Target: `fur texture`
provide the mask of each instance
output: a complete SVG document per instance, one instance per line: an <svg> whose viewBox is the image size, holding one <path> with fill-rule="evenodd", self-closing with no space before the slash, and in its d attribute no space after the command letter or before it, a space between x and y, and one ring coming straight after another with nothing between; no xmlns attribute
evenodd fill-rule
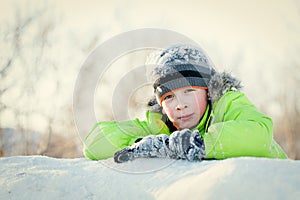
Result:
<svg viewBox="0 0 300 200"><path fill-rule="evenodd" d="M211 78L211 79L208 84L208 96L212 103L213 103L218 100L228 91L239 91L242 87L240 81L233 77L228 73L224 72L220 73L215 73Z"/></svg>

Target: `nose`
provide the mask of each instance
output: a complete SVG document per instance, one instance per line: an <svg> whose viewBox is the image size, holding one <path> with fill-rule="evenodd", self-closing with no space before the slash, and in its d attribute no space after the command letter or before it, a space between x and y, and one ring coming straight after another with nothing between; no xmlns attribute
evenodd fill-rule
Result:
<svg viewBox="0 0 300 200"><path fill-rule="evenodd" d="M181 110L188 107L186 103L183 101L177 98L177 101L176 110Z"/></svg>

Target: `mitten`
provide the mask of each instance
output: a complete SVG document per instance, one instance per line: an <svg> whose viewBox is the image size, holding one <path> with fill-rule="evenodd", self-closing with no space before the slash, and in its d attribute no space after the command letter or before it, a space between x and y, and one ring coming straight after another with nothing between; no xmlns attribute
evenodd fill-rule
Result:
<svg viewBox="0 0 300 200"><path fill-rule="evenodd" d="M160 135L150 135L143 138L143 139L136 143L119 151L114 154L114 158L115 162L120 163L135 159L136 158L146 158L155 157L176 158L176 155L172 152L170 150L168 146L169 146L169 136L165 135L166 134L162 134Z"/></svg>
<svg viewBox="0 0 300 200"><path fill-rule="evenodd" d="M192 132L188 129L183 129L185 130L176 131L171 134L169 140L169 149L181 159L186 159L190 161L197 160L201 160L206 157L204 156L206 155L204 142L198 130L196 130Z"/></svg>

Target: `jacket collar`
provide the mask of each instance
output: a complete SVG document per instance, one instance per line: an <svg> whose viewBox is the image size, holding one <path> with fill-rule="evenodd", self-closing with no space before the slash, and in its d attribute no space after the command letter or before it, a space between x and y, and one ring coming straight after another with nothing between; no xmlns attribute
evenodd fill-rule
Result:
<svg viewBox="0 0 300 200"><path fill-rule="evenodd" d="M206 123L209 117L210 111L210 104L208 104L205 112L200 120L199 124L194 128L191 130L198 130L200 131L205 130Z"/></svg>

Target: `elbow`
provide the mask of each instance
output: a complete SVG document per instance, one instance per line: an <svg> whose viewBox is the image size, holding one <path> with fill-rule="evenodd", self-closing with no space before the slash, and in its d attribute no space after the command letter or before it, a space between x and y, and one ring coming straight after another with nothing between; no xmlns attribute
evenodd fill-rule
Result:
<svg viewBox="0 0 300 200"><path fill-rule="evenodd" d="M83 152L84 156L89 159L93 160L97 160L93 155L88 149L87 147L84 147Z"/></svg>
<svg viewBox="0 0 300 200"><path fill-rule="evenodd" d="M263 116L261 122L260 120L260 124L262 131L263 132L267 139L271 141L273 138L273 123L272 119L266 116Z"/></svg>

